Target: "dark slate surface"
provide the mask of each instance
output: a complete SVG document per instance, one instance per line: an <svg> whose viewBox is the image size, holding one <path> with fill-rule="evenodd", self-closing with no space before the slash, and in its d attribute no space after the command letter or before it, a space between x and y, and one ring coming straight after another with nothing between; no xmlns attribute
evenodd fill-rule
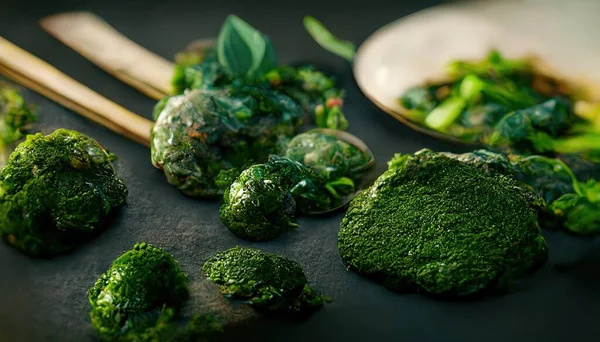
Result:
<svg viewBox="0 0 600 342"><path fill-rule="evenodd" d="M36 127L46 133L60 127L75 129L92 136L119 156L118 172L131 190L128 203L111 227L97 239L64 256L51 260L31 260L4 244L0 244L0 341L88 341L96 339L87 316L86 290L114 259L140 240L162 247L174 255L193 278L197 276L203 262L213 253L237 245L252 245L268 251L284 254L298 261L304 266L313 285L334 298L334 302L301 324L270 322L244 334L244 340L286 341L397 341L597 341L600 331L600 250L598 241L575 238L564 234L547 234L551 247L551 261L533 276L521 282L513 293L471 302L441 302L414 295L398 295L347 270L337 256L336 237L342 213L325 218L300 218L300 230L268 243L251 244L235 238L218 220L218 202L188 199L166 183L162 174L151 166L147 149L94 124L34 93L25 91L26 99L38 107L42 122ZM153 102L105 73L43 32L36 21L47 14L71 10L91 10L100 15L122 32L158 54L169 57L192 40L215 35L228 12L238 14L272 37L282 63L308 61L327 66L336 72L347 91L346 113L351 124L350 130L370 145L378 160L377 175L385 169L385 162L396 152L412 152L424 147L440 150L458 151L464 148L443 143L413 132L374 107L357 89L347 65L319 48L302 29L301 17L310 13L328 24L335 33L359 43L381 25L425 7L435 5L436 1L395 1L373 0L351 3L339 1L302 1L294 4L270 1L137 1L60 1L2 0L0 7L0 35L44 59L78 80L133 111L149 117Z"/></svg>

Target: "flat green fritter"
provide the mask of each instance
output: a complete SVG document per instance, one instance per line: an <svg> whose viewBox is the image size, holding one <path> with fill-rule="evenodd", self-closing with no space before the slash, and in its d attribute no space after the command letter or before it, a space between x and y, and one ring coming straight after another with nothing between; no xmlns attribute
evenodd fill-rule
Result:
<svg viewBox="0 0 600 342"><path fill-rule="evenodd" d="M396 155L390 162L390 167L370 188L360 193L351 203L348 211L343 219L338 237L338 247L341 258L351 269L380 281L393 290L403 292L420 292L432 295L450 297L472 295L488 289L498 289L538 267L547 259L547 245L540 233L537 216L539 198L516 181L492 170L486 172L479 168L425 149L413 155Z"/></svg>

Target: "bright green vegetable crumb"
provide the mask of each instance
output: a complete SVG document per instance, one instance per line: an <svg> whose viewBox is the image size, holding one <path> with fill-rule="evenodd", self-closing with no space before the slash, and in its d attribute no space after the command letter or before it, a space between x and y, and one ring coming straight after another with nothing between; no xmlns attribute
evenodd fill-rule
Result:
<svg viewBox="0 0 600 342"><path fill-rule="evenodd" d="M547 245L540 233L535 205L539 199L513 179L491 170L484 172L479 168L428 150L423 150L413 155L397 155L391 160L389 170L379 177L372 187L362 192L351 202L349 210L343 219L338 237L338 247L341 258L348 266L363 275L373 277L395 291L415 291L438 296L462 296L478 294L488 289L502 288L544 262L547 257Z"/></svg>
<svg viewBox="0 0 600 342"><path fill-rule="evenodd" d="M274 254L263 252L257 249L240 247L236 247L216 254L205 263L202 269L206 276L216 284L224 295L239 299L247 300L253 307L262 312L271 312L306 313L323 306L324 302L329 301L326 297L322 296L309 286L306 276L298 263L285 257Z"/></svg>

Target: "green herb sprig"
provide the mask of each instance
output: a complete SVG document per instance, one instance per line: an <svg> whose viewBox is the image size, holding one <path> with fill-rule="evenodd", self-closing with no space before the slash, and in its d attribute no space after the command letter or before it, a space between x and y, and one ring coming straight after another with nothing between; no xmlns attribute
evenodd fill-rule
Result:
<svg viewBox="0 0 600 342"><path fill-rule="evenodd" d="M223 66L233 75L238 77L253 78L263 74L276 67L276 56L274 48L269 38L237 16L233 15L229 15L226 19L221 29L217 42L217 53L219 63Z"/></svg>

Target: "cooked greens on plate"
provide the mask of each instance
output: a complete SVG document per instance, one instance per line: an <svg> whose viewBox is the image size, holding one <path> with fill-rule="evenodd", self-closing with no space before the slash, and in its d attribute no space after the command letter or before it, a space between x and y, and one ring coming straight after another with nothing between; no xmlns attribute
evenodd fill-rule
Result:
<svg viewBox="0 0 600 342"><path fill-rule="evenodd" d="M426 149L411 155L397 154L389 163L389 168L375 182L373 186L358 194L352 202L342 222L338 237L338 251L344 263L357 272L381 282L390 289L402 292L421 292L429 295L447 297L459 297L479 294L489 290L503 290L518 278L523 277L546 261L548 251L538 223L538 213L542 205L541 199L521 183L492 169L487 170Z"/></svg>
<svg viewBox="0 0 600 342"><path fill-rule="evenodd" d="M408 117L413 121L431 129L471 142L482 143L493 148L527 154L588 153L593 158L597 159L600 152L600 122L597 118L600 110L590 105L581 106L585 97L580 90L562 80L543 74L537 70L529 59L505 59L498 51L492 50L485 59L478 61L467 61L459 60L450 62L448 66L448 81L415 86L406 90L400 97L399 101Z"/></svg>
<svg viewBox="0 0 600 342"><path fill-rule="evenodd" d="M28 255L49 257L68 252L84 241L88 240L99 233L125 203L128 192L122 180L117 177L112 162L116 157L106 150L95 140L81 133L65 129L59 129L45 137L41 133L30 135L20 144L10 156L7 165L0 171L0 234L4 240Z"/></svg>
<svg viewBox="0 0 600 342"><path fill-rule="evenodd" d="M321 307L330 300L320 294L308 284L307 278L301 266L296 262L280 255L264 252L257 249L244 247L235 247L212 256L201 268L207 277L218 285L223 295L246 301L259 311L264 313L295 314L306 314Z"/></svg>
<svg viewBox="0 0 600 342"><path fill-rule="evenodd" d="M498 50L491 50L485 59L473 61L467 60L449 61L445 75L436 79L444 79L414 85L398 95L399 113L415 124L467 142L482 144L494 149L524 154L541 154L546 155L582 153L591 160L600 161L600 104L588 94L589 90L582 85L552 76L542 70L532 58L507 59ZM304 20L305 28L317 43L325 49L351 62L357 50L352 43L338 39L313 17L307 16Z"/></svg>

